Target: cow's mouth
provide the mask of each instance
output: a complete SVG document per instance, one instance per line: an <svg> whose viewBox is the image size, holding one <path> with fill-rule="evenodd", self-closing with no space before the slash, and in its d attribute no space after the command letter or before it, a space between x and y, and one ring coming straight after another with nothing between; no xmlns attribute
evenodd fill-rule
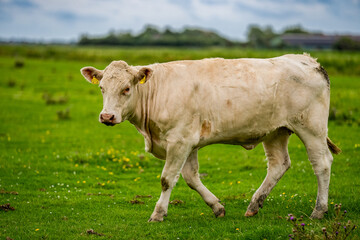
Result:
<svg viewBox="0 0 360 240"><path fill-rule="evenodd" d="M113 122L101 122L107 126L114 126L117 124Z"/></svg>

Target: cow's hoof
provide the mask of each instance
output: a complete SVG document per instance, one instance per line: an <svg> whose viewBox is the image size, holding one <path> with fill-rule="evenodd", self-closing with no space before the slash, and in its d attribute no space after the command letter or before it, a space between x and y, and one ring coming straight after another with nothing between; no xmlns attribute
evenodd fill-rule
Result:
<svg viewBox="0 0 360 240"><path fill-rule="evenodd" d="M316 210L315 208L310 217L312 219L322 219L324 216L325 212Z"/></svg>
<svg viewBox="0 0 360 240"><path fill-rule="evenodd" d="M225 210L224 206L217 202L217 203L212 206L212 209L214 213L217 218L222 217L226 216L225 215Z"/></svg>
<svg viewBox="0 0 360 240"><path fill-rule="evenodd" d="M250 217L254 216L259 212L257 210L251 211L252 210L247 210L245 214L245 217Z"/></svg>
<svg viewBox="0 0 360 240"><path fill-rule="evenodd" d="M163 221L163 217L160 218L150 217L148 221L149 222L162 222Z"/></svg>
<svg viewBox="0 0 360 240"><path fill-rule="evenodd" d="M217 218L221 218L225 216L226 212L224 207L220 208L217 212L214 212L214 213L216 217Z"/></svg>
<svg viewBox="0 0 360 240"><path fill-rule="evenodd" d="M157 212L153 212L153 213L149 219L148 222L162 222L167 215L168 214L163 211L159 212L155 211Z"/></svg>

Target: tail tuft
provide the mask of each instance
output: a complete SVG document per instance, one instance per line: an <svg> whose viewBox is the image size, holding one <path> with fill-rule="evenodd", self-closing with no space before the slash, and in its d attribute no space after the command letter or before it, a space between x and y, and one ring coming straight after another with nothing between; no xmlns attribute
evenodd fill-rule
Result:
<svg viewBox="0 0 360 240"><path fill-rule="evenodd" d="M331 141L329 137L327 137L327 144L329 148L330 151L334 154L338 154L342 152L342 150L338 147Z"/></svg>

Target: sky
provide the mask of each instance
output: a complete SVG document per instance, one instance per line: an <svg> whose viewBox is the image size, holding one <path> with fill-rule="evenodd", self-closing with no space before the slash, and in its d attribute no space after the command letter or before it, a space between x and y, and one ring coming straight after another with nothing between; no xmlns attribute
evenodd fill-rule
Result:
<svg viewBox="0 0 360 240"><path fill-rule="evenodd" d="M135 34L140 32L147 25L154 25L162 29L169 27L174 30L181 30L185 27L197 27L215 31L221 35L233 40L245 40L249 24L256 24L260 26L271 25L275 31L280 31L289 26L300 25L310 31L321 31L328 34L353 34L360 35L360 0L227 0L0 0L0 39L9 39L13 38L46 41L77 41L81 34L98 35L106 35L110 30L121 31L130 31Z"/></svg>

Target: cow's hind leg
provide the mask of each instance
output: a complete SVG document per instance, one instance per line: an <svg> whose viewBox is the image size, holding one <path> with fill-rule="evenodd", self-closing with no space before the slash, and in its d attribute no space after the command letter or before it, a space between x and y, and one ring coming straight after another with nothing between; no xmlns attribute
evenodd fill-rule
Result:
<svg viewBox="0 0 360 240"><path fill-rule="evenodd" d="M311 163L316 176L317 176L318 186L318 190L316 202L316 205L311 215L311 218L321 219L328 210L328 194L329 188L331 167L333 159L328 147L326 134L325 133L321 135L313 134L308 131L301 131L297 133L304 144L306 148L309 160Z"/></svg>
<svg viewBox="0 0 360 240"><path fill-rule="evenodd" d="M315 218L319 219L323 217L325 212L328 210L328 194L329 188L331 167L333 158L328 146L327 134L327 130L329 102L319 101L315 100L307 110L300 114L298 118L294 119L293 123L291 124L294 132L301 139L305 146L307 151L308 157L317 178L318 184L318 190L316 204L310 218ZM335 152L339 151L334 144L330 145ZM329 99L327 88L325 94L325 99Z"/></svg>
<svg viewBox="0 0 360 240"><path fill-rule="evenodd" d="M190 155L187 160L182 170L182 175L189 187L197 191L201 196L206 203L207 205L211 207L216 217L221 217L225 216L225 210L223 206L219 203L219 199L206 188L201 181L199 175L198 170L199 168L197 156L197 150L194 150Z"/></svg>
<svg viewBox="0 0 360 240"><path fill-rule="evenodd" d="M249 205L247 210L245 216L249 217L257 214L260 206L262 208L264 201L270 192L288 169L289 169L290 165L290 160L288 152L288 140L291 133L287 128L281 128L276 131L268 136L263 143L264 148L268 162L268 167L267 174L265 179L259 188L254 194Z"/></svg>

